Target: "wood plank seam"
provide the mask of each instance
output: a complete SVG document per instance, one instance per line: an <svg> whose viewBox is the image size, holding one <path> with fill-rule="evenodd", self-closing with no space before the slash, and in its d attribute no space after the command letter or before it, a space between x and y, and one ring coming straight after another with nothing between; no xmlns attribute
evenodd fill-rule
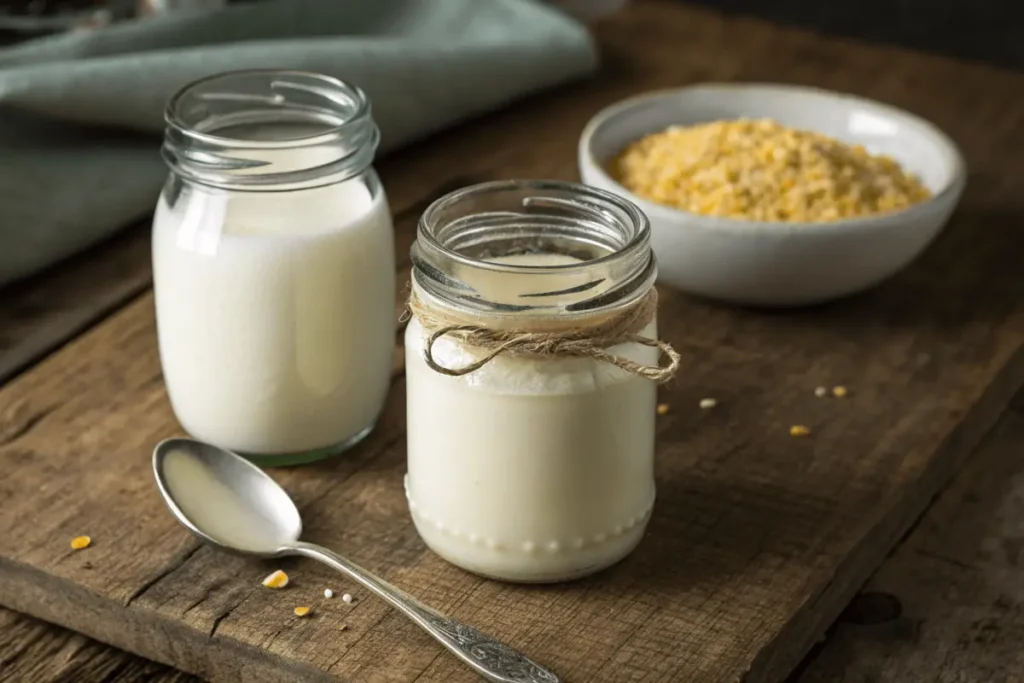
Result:
<svg viewBox="0 0 1024 683"><path fill-rule="evenodd" d="M1019 574L1024 556L1017 549L1005 547L1005 541L1019 538L1024 474L1017 456L1024 425L1020 404L1024 391L1017 393L996 426L988 434L949 488L945 489L908 536L871 577L862 592L830 630L828 637L795 671L787 683L823 683L841 680L869 680L879 683L895 683L908 680L953 680L1016 683L1024 676L1024 658L1020 657L1019 636L1024 630ZM879 615L874 603L884 598Z"/></svg>
<svg viewBox="0 0 1024 683"><path fill-rule="evenodd" d="M931 502L938 494L929 493L921 499L922 493L908 512L890 522L879 520L859 541L856 548L849 553L846 559L835 571L831 579L811 601L813 607L822 610L824 627L813 624L801 624L812 611L806 609L799 614L775 637L782 640L787 637L786 630L803 627L809 632L815 630L823 631L835 621L863 584L837 586L837 576L844 571L846 565L857 562L861 555L881 555L881 557L865 557L860 562L878 567L894 546L889 544L880 544L876 547L886 547L884 553L870 551L870 539L877 534L898 539L906 538L915 524L924 517ZM948 488L956 474L973 451L997 425L999 416L1019 396L1024 385L1024 348L1019 348L1007 364L1009 371L996 386L989 387L985 394L971 409L972 414L992 416L973 429L973 435L960 436L965 424L973 424L966 416L944 440L944 450L952 450L953 445L960 445L961 458L955 458L945 472L934 473L930 471L922 472L922 478L937 477L941 483L937 486L940 491ZM802 652L795 652L780 662L762 661L762 656L756 657L744 680L768 681L780 680L797 666L813 644L812 639ZM919 481L917 488L927 490L935 487L922 487Z"/></svg>

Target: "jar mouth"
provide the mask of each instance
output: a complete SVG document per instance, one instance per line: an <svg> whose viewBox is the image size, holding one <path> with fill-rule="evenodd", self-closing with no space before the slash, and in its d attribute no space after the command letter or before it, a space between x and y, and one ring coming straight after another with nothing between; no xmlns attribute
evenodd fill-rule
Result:
<svg viewBox="0 0 1024 683"><path fill-rule="evenodd" d="M574 183L552 180L507 180L479 184L452 192L430 204L421 218L412 253L414 284L443 305L484 314L573 314L612 308L638 300L652 286L657 268L650 247L650 225L644 213L630 201L606 191ZM502 257L541 253L573 257L563 263L508 262Z"/></svg>
<svg viewBox="0 0 1024 683"><path fill-rule="evenodd" d="M359 87L328 75L295 70L244 70L212 75L187 85L171 98L165 111L166 131L162 154L173 171L203 184L238 189L255 186L281 185L306 187L332 183L363 171L370 165L379 142L379 132L373 121L370 102Z"/></svg>

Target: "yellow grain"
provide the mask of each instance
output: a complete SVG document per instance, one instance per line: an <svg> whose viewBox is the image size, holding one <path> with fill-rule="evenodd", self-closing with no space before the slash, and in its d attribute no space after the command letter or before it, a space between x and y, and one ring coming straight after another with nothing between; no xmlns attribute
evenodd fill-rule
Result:
<svg viewBox="0 0 1024 683"><path fill-rule="evenodd" d="M91 543L91 537L85 535L75 537L71 540L70 545L73 550L80 550L88 547Z"/></svg>
<svg viewBox="0 0 1024 683"><path fill-rule="evenodd" d="M840 385L836 385L838 386L833 387L832 392L835 397L840 398L847 396L848 392L847 387Z"/></svg>
<svg viewBox="0 0 1024 683"><path fill-rule="evenodd" d="M289 578L285 572L281 570L277 570L272 573L263 579L262 585L269 588L276 589L283 588L288 585Z"/></svg>
<svg viewBox="0 0 1024 683"><path fill-rule="evenodd" d="M790 435L796 437L802 437L810 435L810 429L803 425L793 425L790 429Z"/></svg>
<svg viewBox="0 0 1024 683"><path fill-rule="evenodd" d="M822 222L902 210L931 196L930 191L916 178L906 172L891 158L871 154L860 145L849 145L817 133L786 128L775 121L742 119L689 126L674 126L629 144L610 165L611 175L628 190L648 200L690 212L719 217L765 221Z"/></svg>
<svg viewBox="0 0 1024 683"><path fill-rule="evenodd" d="M666 403L661 403L656 406L656 411L658 415L665 415L669 412L670 406Z"/></svg>
<svg viewBox="0 0 1024 683"><path fill-rule="evenodd" d="M303 617L307 616L310 612L312 608L305 606L298 606L300 607L295 607L293 611L295 615L299 617Z"/></svg>

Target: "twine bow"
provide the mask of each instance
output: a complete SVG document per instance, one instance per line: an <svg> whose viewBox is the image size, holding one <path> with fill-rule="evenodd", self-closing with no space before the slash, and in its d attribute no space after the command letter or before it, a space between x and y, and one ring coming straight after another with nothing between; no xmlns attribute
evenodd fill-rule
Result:
<svg viewBox="0 0 1024 683"><path fill-rule="evenodd" d="M657 292L653 289L635 305L592 325L564 331L535 331L494 329L476 325L458 323L424 302L412 291L408 303L409 311L429 334L424 352L427 365L436 372L451 376L463 376L481 368L501 354L521 355L543 358L570 357L587 357L616 366L632 374L660 383L666 382L675 375L682 358L667 342L651 339L638 334L655 319L657 308ZM433 348L437 341L446 336L452 336L465 345L483 350L485 354L476 361L458 368L443 367L434 359ZM612 353L609 348L625 343L633 343L658 349L670 361L666 364L646 365Z"/></svg>

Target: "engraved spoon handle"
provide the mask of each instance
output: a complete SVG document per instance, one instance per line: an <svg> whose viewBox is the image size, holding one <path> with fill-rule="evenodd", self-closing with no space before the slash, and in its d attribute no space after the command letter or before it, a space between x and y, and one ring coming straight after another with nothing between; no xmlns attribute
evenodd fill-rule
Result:
<svg viewBox="0 0 1024 683"><path fill-rule="evenodd" d="M560 683L561 679L555 674L504 644L473 628L439 613L401 590L327 549L310 543L300 542L288 550L297 554L320 561L351 578L383 599L412 620L485 679L494 683Z"/></svg>

